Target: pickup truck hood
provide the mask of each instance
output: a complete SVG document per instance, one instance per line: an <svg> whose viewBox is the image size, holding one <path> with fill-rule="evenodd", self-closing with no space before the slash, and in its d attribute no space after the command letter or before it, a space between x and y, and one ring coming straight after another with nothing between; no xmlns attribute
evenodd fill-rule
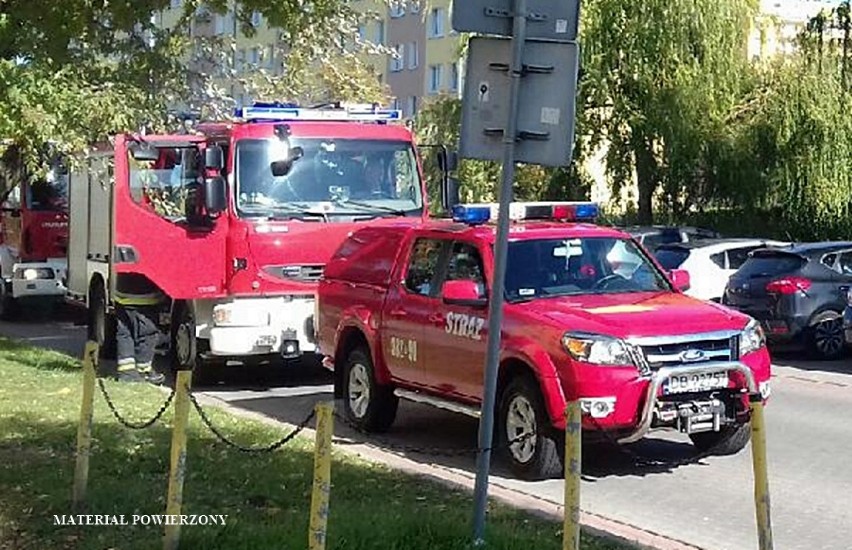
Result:
<svg viewBox="0 0 852 550"><path fill-rule="evenodd" d="M623 338L645 336L688 334L721 330L740 330L747 324L747 317L720 305L695 299L680 293L668 292L614 294L564 297L538 300L523 305L532 309L537 315L559 324L562 329L601 333Z"/></svg>

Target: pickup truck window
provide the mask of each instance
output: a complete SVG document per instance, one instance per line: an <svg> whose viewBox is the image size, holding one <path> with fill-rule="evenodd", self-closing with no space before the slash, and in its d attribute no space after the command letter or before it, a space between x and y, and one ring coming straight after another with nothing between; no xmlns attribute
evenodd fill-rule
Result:
<svg viewBox="0 0 852 550"><path fill-rule="evenodd" d="M421 238L416 240L413 246L405 278L405 287L411 292L425 296L430 295L435 277L438 262L443 244L441 240L425 238Z"/></svg>
<svg viewBox="0 0 852 550"><path fill-rule="evenodd" d="M632 241L613 237L521 240L509 243L509 249L506 279L506 293L509 300L524 300L557 296L636 292L655 292L672 290L663 275Z"/></svg>
<svg viewBox="0 0 852 550"><path fill-rule="evenodd" d="M478 284L480 298L486 295L486 290L483 265L479 251L475 246L468 243L456 242L453 246L452 252L448 264L445 281L460 280L472 280Z"/></svg>

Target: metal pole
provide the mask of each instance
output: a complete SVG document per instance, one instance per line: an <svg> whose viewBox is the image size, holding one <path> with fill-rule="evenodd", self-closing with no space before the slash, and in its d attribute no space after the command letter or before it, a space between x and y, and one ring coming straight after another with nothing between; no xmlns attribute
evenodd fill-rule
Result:
<svg viewBox="0 0 852 550"><path fill-rule="evenodd" d="M580 482L582 458L582 428L580 402L576 398L568 402L566 410L566 440L564 473L565 477L564 507L563 550L579 550L580 546Z"/></svg>
<svg viewBox="0 0 852 550"><path fill-rule="evenodd" d="M333 429L333 403L327 402L316 404L317 421L316 430L314 471L309 530L309 550L325 550L327 541L327 527L329 508L331 468L331 452Z"/></svg>
<svg viewBox="0 0 852 550"><path fill-rule="evenodd" d="M488 337L483 399L479 429L479 448L474 496L474 545L483 545L488 493L488 485L493 434L503 311L503 298L509 226L509 206L513 198L513 186L515 167L515 143L517 132L517 115L519 108L520 82L522 77L523 61L522 57L526 33L527 0L514 0L514 24L510 73L510 95L508 119L503 136L504 153L499 201L500 205L495 250L494 273L489 311Z"/></svg>
<svg viewBox="0 0 852 550"><path fill-rule="evenodd" d="M175 382L175 406L171 447L171 456L166 513L166 525L164 539L164 550L175 550L179 547L180 531L180 524L178 520L181 512L182 504L183 485L185 477L186 455L186 431L190 404L189 391L192 375L192 370L178 370Z"/></svg>
<svg viewBox="0 0 852 550"><path fill-rule="evenodd" d="M754 491L755 509L759 543L759 550L772 550L773 546L770 511L770 498L768 477L764 406L761 394L757 393L750 396L752 416L751 420L753 469L754 475Z"/></svg>
<svg viewBox="0 0 852 550"><path fill-rule="evenodd" d="M76 461L73 488L72 504L74 511L79 511L85 498L88 478L93 412L93 401L97 361L99 346L95 341L86 342L82 366L83 370L83 388L80 419L78 427Z"/></svg>

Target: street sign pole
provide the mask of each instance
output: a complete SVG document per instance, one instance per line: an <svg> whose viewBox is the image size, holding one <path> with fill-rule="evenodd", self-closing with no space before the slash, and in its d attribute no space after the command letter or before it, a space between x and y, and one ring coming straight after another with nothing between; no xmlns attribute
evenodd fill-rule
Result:
<svg viewBox="0 0 852 550"><path fill-rule="evenodd" d="M514 0L514 12L512 52L510 71L510 93L508 118L503 137L504 152L501 179L497 237L496 235L494 277L489 305L489 316L484 395L479 426L479 448L477 460L477 472L474 494L474 546L484 545L484 535L488 494L488 487L494 424L504 298L504 284L507 261L509 222L509 206L513 199L513 186L515 171L515 149L521 80L523 76L523 54L526 34L527 0Z"/></svg>

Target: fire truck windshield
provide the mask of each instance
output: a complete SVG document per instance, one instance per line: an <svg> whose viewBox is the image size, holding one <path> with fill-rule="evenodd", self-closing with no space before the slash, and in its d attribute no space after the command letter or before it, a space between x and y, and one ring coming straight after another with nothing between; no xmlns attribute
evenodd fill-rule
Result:
<svg viewBox="0 0 852 550"><path fill-rule="evenodd" d="M319 139L291 138L288 146L302 148L301 156L293 161L287 175L274 175L272 168L272 162L286 160L280 157L287 154L287 146L277 139L242 139L237 142L235 163L236 189L236 202L240 216L267 216L298 217L320 213L326 216L353 216L420 215L423 207L421 179L413 147L409 142L359 139Z"/></svg>
<svg viewBox="0 0 852 550"><path fill-rule="evenodd" d="M507 300L520 301L559 296L638 292L658 292L672 290L664 276L639 247L629 240L610 237L586 237L562 239L525 239L509 243L505 285Z"/></svg>

